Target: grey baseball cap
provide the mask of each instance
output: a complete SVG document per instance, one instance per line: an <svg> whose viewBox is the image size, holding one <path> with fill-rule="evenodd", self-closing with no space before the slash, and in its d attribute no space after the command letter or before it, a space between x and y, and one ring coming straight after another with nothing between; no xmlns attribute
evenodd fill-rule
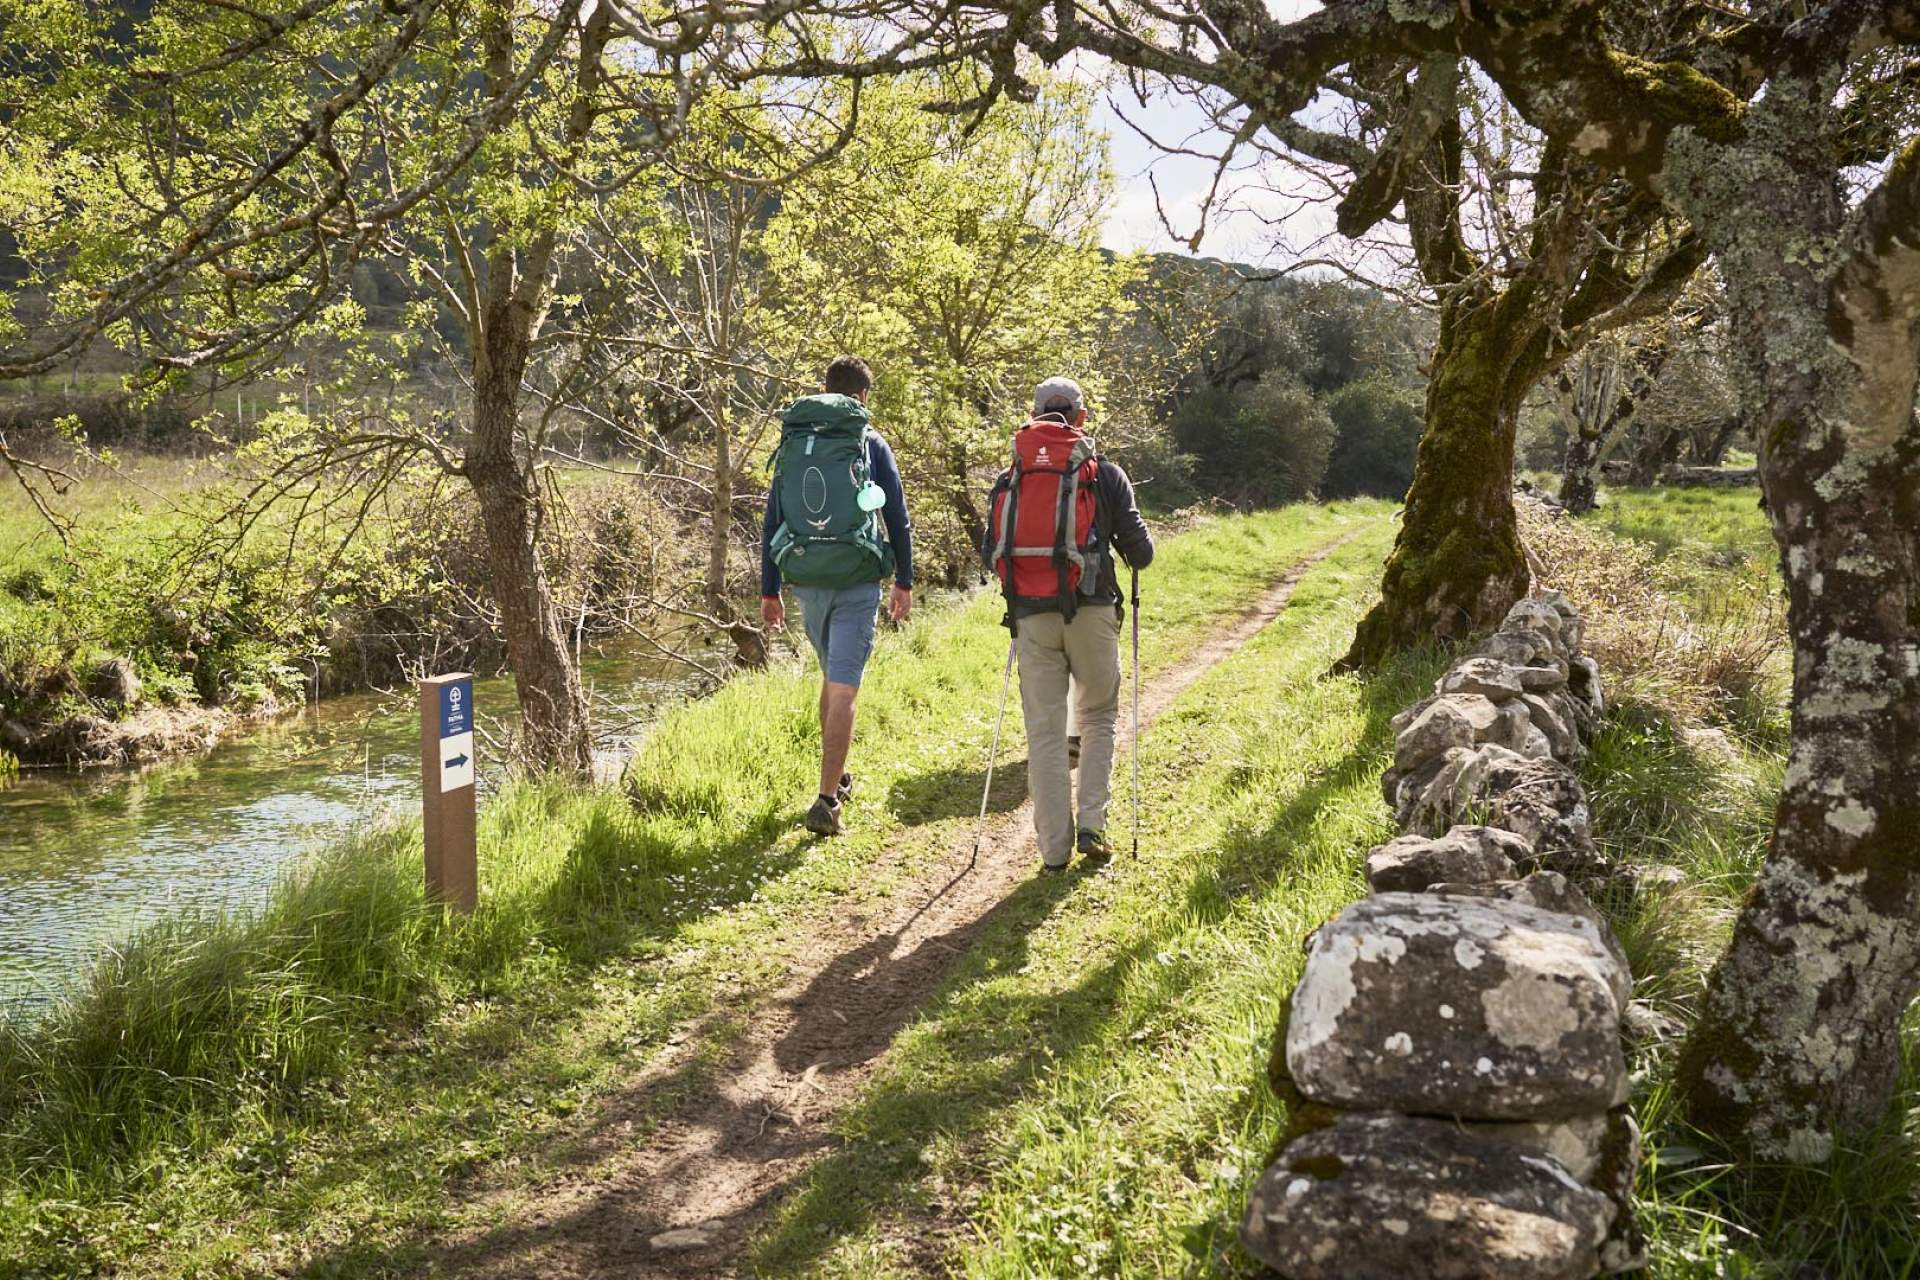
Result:
<svg viewBox="0 0 1920 1280"><path fill-rule="evenodd" d="M1063 406L1072 412L1085 408L1085 398L1081 387L1075 380L1062 376L1047 378L1034 389L1033 408L1039 412L1058 410Z"/></svg>

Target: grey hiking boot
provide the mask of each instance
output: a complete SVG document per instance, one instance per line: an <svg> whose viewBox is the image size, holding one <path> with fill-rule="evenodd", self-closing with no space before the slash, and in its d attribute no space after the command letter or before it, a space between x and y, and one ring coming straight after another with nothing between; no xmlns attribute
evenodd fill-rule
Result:
<svg viewBox="0 0 1920 1280"><path fill-rule="evenodd" d="M854 776L849 772L843 772L836 788L836 798L839 804L844 805L852 798L854 786Z"/></svg>
<svg viewBox="0 0 1920 1280"><path fill-rule="evenodd" d="M1083 863L1092 867L1103 866L1112 860L1114 851L1107 841L1103 831L1091 830L1082 830L1077 833L1076 844Z"/></svg>
<svg viewBox="0 0 1920 1280"><path fill-rule="evenodd" d="M819 796L804 816L804 824L807 830L819 836L836 836L842 834L841 807L839 803L824 796Z"/></svg>

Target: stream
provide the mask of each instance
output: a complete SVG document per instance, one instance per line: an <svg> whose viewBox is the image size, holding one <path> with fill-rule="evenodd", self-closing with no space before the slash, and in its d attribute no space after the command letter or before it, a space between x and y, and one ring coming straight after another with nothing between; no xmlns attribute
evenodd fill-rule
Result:
<svg viewBox="0 0 1920 1280"><path fill-rule="evenodd" d="M282 873L306 853L349 830L391 817L419 816L418 706L410 689L399 696L367 693L330 698L294 714L236 730L210 753L133 769L27 770L11 785L0 784L0 1003L38 1002L58 993L91 957L157 917L183 911L244 910L261 902ZM619 768L639 730L698 689L699 676L635 648L584 654L583 675L593 692L598 767L603 776ZM475 701L482 725L514 716L513 682L499 677L475 681ZM482 803L498 771L488 769L484 745L478 755Z"/></svg>

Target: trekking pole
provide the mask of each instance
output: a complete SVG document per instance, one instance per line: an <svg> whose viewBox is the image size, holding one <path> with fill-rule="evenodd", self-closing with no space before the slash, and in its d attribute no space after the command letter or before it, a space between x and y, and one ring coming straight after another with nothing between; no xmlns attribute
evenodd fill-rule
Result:
<svg viewBox="0 0 1920 1280"><path fill-rule="evenodd" d="M969 864L969 871L976 868L984 831L991 787L1009 692L1014 659L1014 639L1010 636L1002 689L995 723L976 830L976 835Z"/></svg>
<svg viewBox="0 0 1920 1280"><path fill-rule="evenodd" d="M1139 648L1140 626L1140 594L1138 569L1131 568L1132 638L1132 730L1130 741L1133 801L1133 855L1136 860L1139 852L1140 814L1140 669Z"/></svg>

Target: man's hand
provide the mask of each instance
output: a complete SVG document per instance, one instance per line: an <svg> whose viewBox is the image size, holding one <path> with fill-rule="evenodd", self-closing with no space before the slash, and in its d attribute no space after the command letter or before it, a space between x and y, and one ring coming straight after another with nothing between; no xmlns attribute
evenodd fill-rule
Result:
<svg viewBox="0 0 1920 1280"><path fill-rule="evenodd" d="M783 601L779 595L761 597L761 615L765 626L773 632L783 631L785 618Z"/></svg>
<svg viewBox="0 0 1920 1280"><path fill-rule="evenodd" d="M913 598L912 588L896 586L892 590L889 603L889 612L892 622L897 625L905 622L911 613Z"/></svg>

